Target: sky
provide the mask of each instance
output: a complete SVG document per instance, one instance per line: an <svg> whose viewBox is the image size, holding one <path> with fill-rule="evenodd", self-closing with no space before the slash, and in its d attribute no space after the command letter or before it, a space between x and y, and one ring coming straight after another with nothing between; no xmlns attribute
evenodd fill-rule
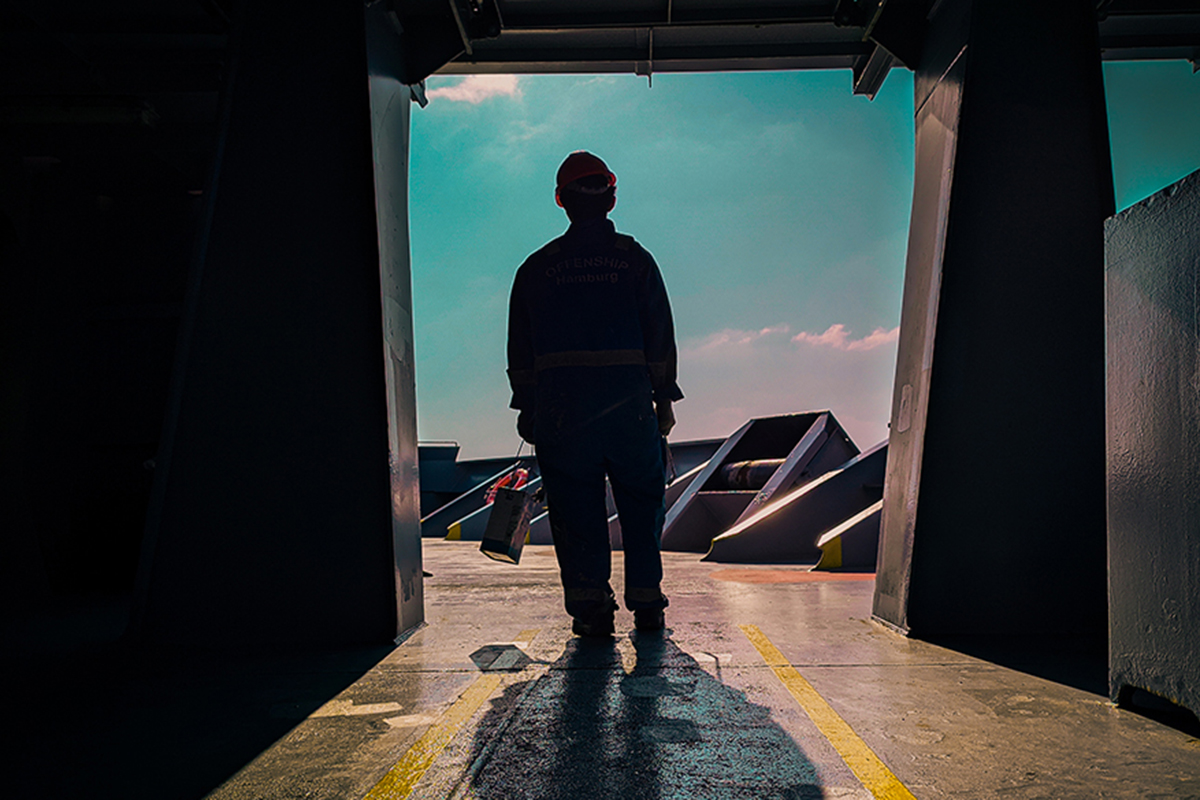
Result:
<svg viewBox="0 0 1200 800"><path fill-rule="evenodd" d="M432 77L428 83L429 107L412 109L410 210L419 439L459 441L461 458L510 455L519 445L505 372L506 304L513 274L527 255L564 231L568 221L553 200L555 170L569 151L586 148L604 158L619 180L612 220L654 254L666 282L674 313L684 400L677 405L673 441L727 436L751 417L829 408L862 450L887 437L913 176L912 73L896 69L873 101L851 95L849 71L654 75L653 87L637 75ZM1123 208L1200 167L1200 78L1185 61L1104 65L1118 208Z"/></svg>

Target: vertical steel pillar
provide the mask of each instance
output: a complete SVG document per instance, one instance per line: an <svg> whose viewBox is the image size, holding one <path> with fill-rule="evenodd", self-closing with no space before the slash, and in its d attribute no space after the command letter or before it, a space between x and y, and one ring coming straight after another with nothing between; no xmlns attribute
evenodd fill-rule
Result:
<svg viewBox="0 0 1200 800"><path fill-rule="evenodd" d="M876 617L918 636L1103 633L1105 618L1103 220L1113 212L1112 182L1094 6L1085 0L947 0L935 6L916 82L916 172L874 611Z"/></svg>
<svg viewBox="0 0 1200 800"><path fill-rule="evenodd" d="M393 548L398 593L396 599L398 628L403 631L423 621L423 593L413 333L407 187L411 98L411 89L400 81L404 73L400 33L381 2L366 7L366 25L375 198L384 327L384 357L386 368L389 460L391 477Z"/></svg>
<svg viewBox="0 0 1200 800"><path fill-rule="evenodd" d="M422 617L410 316L407 310L408 256L405 199L407 100L378 111L374 80L368 81L367 31L361 3L324 3L302 8L279 0L253 0L243 4L235 36L221 143L207 194L208 211L194 265L140 572L135 625L144 637L214 646L292 645L333 646L387 641Z"/></svg>

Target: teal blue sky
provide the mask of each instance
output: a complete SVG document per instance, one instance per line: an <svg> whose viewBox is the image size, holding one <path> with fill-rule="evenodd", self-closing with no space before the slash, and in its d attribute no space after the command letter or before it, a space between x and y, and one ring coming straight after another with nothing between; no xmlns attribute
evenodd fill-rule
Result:
<svg viewBox="0 0 1200 800"><path fill-rule="evenodd" d="M678 407L677 439L725 436L752 416L829 407L862 448L886 437L911 194L913 142L911 73L895 69L873 103L851 94L846 71L656 75L652 88L635 76L480 76L429 80L430 105L413 111L410 186L419 430L420 439L453 439L463 444L463 457L512 454L518 445L503 367L507 297L513 274L525 256L566 229L566 218L553 201L554 170L569 151L587 148L604 158L619 178L615 225L644 243L660 263L674 308L685 399ZM1118 205L1124 207L1200 166L1200 81L1183 61L1105 66Z"/></svg>
<svg viewBox="0 0 1200 800"><path fill-rule="evenodd" d="M1107 63L1104 69L1117 210L1124 209L1200 168L1200 74L1193 73L1192 65L1185 61Z"/></svg>

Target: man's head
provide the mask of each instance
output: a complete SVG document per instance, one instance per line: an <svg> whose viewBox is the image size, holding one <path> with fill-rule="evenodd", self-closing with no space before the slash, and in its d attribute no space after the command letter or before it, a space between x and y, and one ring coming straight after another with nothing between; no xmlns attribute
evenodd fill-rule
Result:
<svg viewBox="0 0 1200 800"><path fill-rule="evenodd" d="M585 151L577 151L570 154L564 161L557 172L556 201L566 212L572 222L605 216L615 206L616 177L599 157Z"/></svg>

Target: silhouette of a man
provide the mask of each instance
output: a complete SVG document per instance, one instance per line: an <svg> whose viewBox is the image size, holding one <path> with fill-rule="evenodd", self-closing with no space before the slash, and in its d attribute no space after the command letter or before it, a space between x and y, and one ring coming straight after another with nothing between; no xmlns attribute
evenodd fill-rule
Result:
<svg viewBox="0 0 1200 800"><path fill-rule="evenodd" d="M519 410L518 433L536 446L568 613L574 618L573 632L586 636L608 636L614 632L615 597L610 584L611 558L605 497L605 476L611 485L621 526L625 559L625 604L634 614L638 630L661 630L667 599L661 592L662 566L660 543L665 510L662 439L674 425L672 403L684 397L676 382L677 357L672 318L665 286L653 257L631 237L617 232L607 215L615 205L616 176L591 152L570 153L557 172L556 200L571 220L567 232L531 255L518 269L511 292L508 341L508 373L513 393L511 407Z"/></svg>

